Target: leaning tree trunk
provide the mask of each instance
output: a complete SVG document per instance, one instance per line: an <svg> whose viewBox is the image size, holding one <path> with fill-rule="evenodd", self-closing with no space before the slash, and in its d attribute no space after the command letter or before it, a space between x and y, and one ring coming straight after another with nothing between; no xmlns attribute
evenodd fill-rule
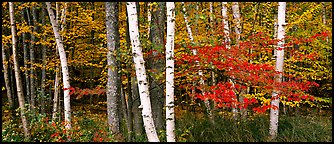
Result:
<svg viewBox="0 0 334 144"><path fill-rule="evenodd" d="M107 52L108 71L107 94L107 104L108 122L110 131L114 134L119 133L120 126L119 125L118 104L120 93L120 85L118 73L117 68L117 62L116 57L115 55L119 45L118 42L119 36L117 32L118 30L118 2L108 2L105 4L106 12L106 21L107 39L108 54Z"/></svg>
<svg viewBox="0 0 334 144"><path fill-rule="evenodd" d="M8 70L8 66L9 62L7 60L5 51L4 46L3 44L2 47L2 60L4 73L4 77L6 89L9 105L9 107L13 116L14 112L13 114L14 111L13 110L13 101L11 91L9 76Z"/></svg>
<svg viewBox="0 0 334 144"><path fill-rule="evenodd" d="M277 56L276 61L276 71L280 74L276 74L275 77L276 86L279 86L282 81L282 77L284 60L284 43L285 27L286 23L285 22L285 18L286 2L279 2L278 11L278 40L282 40L278 42ZM280 101L278 95L281 92L277 90L273 90L271 104L273 106L270 110L270 122L269 133L271 137L271 139L275 139L277 135L278 131L278 123L279 109L279 105ZM272 108L275 107L277 108Z"/></svg>
<svg viewBox="0 0 334 144"><path fill-rule="evenodd" d="M175 7L174 2L167 2L167 30L166 51L166 132L167 142L175 142L175 124L174 105L174 39L175 31L174 33L175 25Z"/></svg>
<svg viewBox="0 0 334 144"><path fill-rule="evenodd" d="M54 92L53 106L53 110L52 119L53 121L57 119L57 110L59 110L59 119L61 118L60 107L60 106L58 108L58 102L59 104L60 105L59 88L59 79L60 71L57 64L56 69L55 79ZM61 31L65 30L64 29L64 24L66 24L66 10L67 6L65 2L65 6L63 10L62 9L61 18L61 23L60 28L61 26ZM58 27L58 5L56 2L56 23ZM58 49L56 49L56 56L58 56Z"/></svg>
<svg viewBox="0 0 334 144"><path fill-rule="evenodd" d="M23 86L22 86L20 73L19 64L17 57L16 48L16 36L15 38L16 33L15 29L14 12L14 6L12 2L9 2L10 21L11 23L12 42L13 54L14 67L16 82L16 86L18 98L20 109L21 117L24 133L25 139L28 140L29 140L30 134L28 129L27 120L25 114L25 102L23 92Z"/></svg>
<svg viewBox="0 0 334 144"><path fill-rule="evenodd" d="M66 55L61 37L60 37L57 23L52 9L51 8L51 4L50 2L46 2L47 8L54 33L57 44L58 49L60 57L62 69L63 78L64 94L64 105L65 123L65 128L69 130L70 128L71 130L71 116L70 97L70 93L69 95L70 89L70 83L68 69ZM72 139L68 138L69 141Z"/></svg>
<svg viewBox="0 0 334 144"><path fill-rule="evenodd" d="M151 67L151 71L152 75L150 77L150 92L151 100L154 105L152 105L152 109L154 121L158 132L159 132L163 129L164 125L163 118L162 113L163 115L164 93L164 88L160 86L163 81L161 73L164 71L164 63L163 59L158 58L160 52L161 54L164 48L164 31L165 25L164 23L165 19L165 15L164 11L165 7L165 2L159 2L157 3L159 4L151 9L155 9L155 11L152 11L152 21L150 27L150 40L152 43L152 58L150 58L148 62L150 67Z"/></svg>
<svg viewBox="0 0 334 144"><path fill-rule="evenodd" d="M145 66L145 62L143 58L142 48L141 47L139 39L138 22L137 15L136 6L134 2L127 2L127 8L129 20L129 25L131 25L131 27L129 27L130 33L130 37L132 46L132 50L133 58L135 64L136 74L138 82L138 86L140 98L142 109L142 114L147 137L149 142L159 142L159 140L155 127L152 115L151 104L150 100L149 93L147 78Z"/></svg>

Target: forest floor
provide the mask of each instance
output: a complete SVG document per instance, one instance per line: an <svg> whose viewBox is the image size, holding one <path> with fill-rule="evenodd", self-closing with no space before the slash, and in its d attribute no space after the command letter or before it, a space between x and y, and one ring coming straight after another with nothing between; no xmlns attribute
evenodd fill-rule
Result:
<svg viewBox="0 0 334 144"><path fill-rule="evenodd" d="M217 112L213 123L199 110L192 112L188 110L182 110L176 107L176 139L180 142L267 142L271 141L280 142L332 142L332 114L330 110L324 111L320 114L317 110L311 111L302 111L298 114L293 113L288 115L281 114L279 118L279 130L278 137L274 140L268 140L269 118L268 113L250 117L245 120L234 121L230 117L230 113ZM79 106L72 106L72 130L72 141L81 142L103 141L114 142L116 141L121 142L128 141L125 133L120 135L109 135L106 125L107 116L105 103L98 103L94 105L87 104ZM66 133L61 123L52 124L49 116L37 115L34 120L30 120L31 141L46 142L66 141ZM7 103L2 106L2 142L14 141L16 142L23 141L24 138L20 119L18 114L11 118ZM138 142L147 141L144 134L132 140ZM161 141L166 141L165 132L161 130L159 137ZM123 123L120 130L126 131L126 127ZM32 118L28 114L28 118Z"/></svg>

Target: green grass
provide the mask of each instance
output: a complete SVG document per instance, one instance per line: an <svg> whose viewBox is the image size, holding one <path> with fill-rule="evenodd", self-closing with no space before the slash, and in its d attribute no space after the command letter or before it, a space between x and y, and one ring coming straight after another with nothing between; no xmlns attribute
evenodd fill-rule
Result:
<svg viewBox="0 0 334 144"><path fill-rule="evenodd" d="M279 120L278 135L276 139L272 140L268 140L269 120L269 116L264 114L248 118L247 120L235 122L233 119L228 118L228 116L223 117L218 114L215 118L215 123L213 123L201 113L194 113L187 111L182 111L184 112L177 111L176 126L176 137L178 142L272 142L332 142L332 114L320 115L314 112L303 115L280 115ZM120 141L126 141L126 134L116 136L109 134L106 124L107 115L103 112L99 113L90 110L91 108L87 106L73 106L72 123L73 132L72 136L72 140L76 142L82 142L105 141L111 142ZM31 141L46 142L56 142L66 140L66 136L63 132L64 128L60 122L54 125L42 115L37 115L34 122L31 122L31 132L32 136ZM23 141L24 138L19 116L18 116L13 120L10 119L5 107L3 105L2 126L2 142L8 142L12 141L16 142ZM161 141L166 141L166 135L164 130L159 133ZM146 136L142 135L134 141L147 141ZM124 124L121 129L125 130ZM51 136L57 133L60 135Z"/></svg>
<svg viewBox="0 0 334 144"><path fill-rule="evenodd" d="M187 142L271 142L271 141L278 142L332 142L332 116L318 116L314 115L302 116L290 116L280 115L279 120L279 129L278 135L276 139L270 141L268 135L269 135L269 115L262 115L253 117L252 120L248 120L236 122L230 118L217 117L214 124L205 118L195 118L191 113L186 113L183 118L177 119L176 123L178 131L190 129L190 131L185 138Z"/></svg>

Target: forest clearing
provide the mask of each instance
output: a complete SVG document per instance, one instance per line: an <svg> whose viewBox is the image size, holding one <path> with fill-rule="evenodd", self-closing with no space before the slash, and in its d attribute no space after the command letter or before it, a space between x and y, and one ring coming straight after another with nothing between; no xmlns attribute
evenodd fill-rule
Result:
<svg viewBox="0 0 334 144"><path fill-rule="evenodd" d="M1 76L2 100L2 142L232 142L332 142L332 2L327 2L2 2L2 72Z"/></svg>

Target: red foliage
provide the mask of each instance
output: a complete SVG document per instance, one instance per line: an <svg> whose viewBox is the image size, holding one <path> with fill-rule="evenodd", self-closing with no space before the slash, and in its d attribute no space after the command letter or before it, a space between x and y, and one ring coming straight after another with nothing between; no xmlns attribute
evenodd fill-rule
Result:
<svg viewBox="0 0 334 144"><path fill-rule="evenodd" d="M219 82L215 85L205 89L203 86L192 86L192 84L186 84L181 86L180 88L184 88L189 87L193 90L199 90L195 97L202 100L209 99L217 102L219 107L236 107L243 109L259 102L254 98L251 99L245 98L242 103L238 102L237 97L238 93L247 86L251 86L256 87L264 92L270 97L273 91L278 91L279 93L277 98L285 96L288 101L313 100L315 99L311 96L302 93L309 91L311 87L320 86L314 82L302 81L287 74L281 73L285 77L289 78L290 81L276 82L274 78L281 72L275 71L275 66L268 63L251 63L249 60L258 58L262 54L267 54L271 55L271 51L276 47L278 40L272 40L267 37L263 37L263 33L260 32L252 36L250 41L242 42L237 46L232 46L230 49L226 48L224 44L221 46L214 46L194 47L188 46L189 49L197 49L197 55L190 54L183 54L179 57L176 57L176 66L185 68L187 69L180 72L175 73L176 78L187 76L190 74L196 74L199 69L206 70L221 70L225 76L234 81L234 84L227 82ZM289 48L296 44L309 43L320 37L326 37L329 32L323 32L308 38L298 40L287 36L285 40L285 53L289 53L291 57L295 57L297 59L308 59L313 60L318 57L318 53L314 52L307 54L300 53L293 49ZM253 107L254 112L264 112L268 109L273 108L273 109L278 108L277 106L267 105L261 105L257 107ZM249 55L249 49L252 49L253 53ZM199 78L195 76L193 80L198 80ZM280 48L275 48L278 50L284 50Z"/></svg>

